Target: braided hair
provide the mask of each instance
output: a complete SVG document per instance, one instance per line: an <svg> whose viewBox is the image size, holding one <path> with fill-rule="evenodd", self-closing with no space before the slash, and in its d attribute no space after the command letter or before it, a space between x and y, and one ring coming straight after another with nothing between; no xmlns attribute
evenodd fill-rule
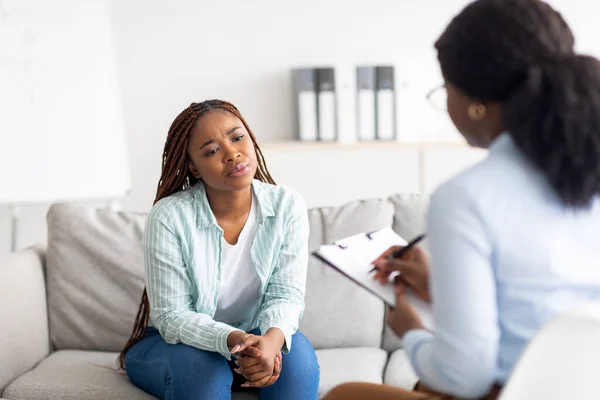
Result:
<svg viewBox="0 0 600 400"><path fill-rule="evenodd" d="M446 80L471 98L483 102L499 102L503 104L503 124L519 149L543 174L564 205L574 207L588 207L600 192L600 64L596 58L575 54L573 34L562 16L545 2L538 0L477 0L466 7L451 22L435 44L442 72Z"/></svg>
<svg viewBox="0 0 600 400"><path fill-rule="evenodd" d="M189 160L187 154L187 146L191 132L199 118L212 111L223 110L235 115L242 122L252 141L257 155L258 164L255 179L272 184L276 184L268 171L264 157L253 133L237 108L231 103L220 100L208 100L200 103L193 103L176 117L169 129L162 157L162 171L159 180L154 205L160 200L177 192L188 189L196 184L200 180L192 175L189 169ZM124 369L124 361L126 352L135 344L144 337L149 322L150 308L146 288L144 288L140 305L136 316L132 333L128 341L119 355L119 366Z"/></svg>

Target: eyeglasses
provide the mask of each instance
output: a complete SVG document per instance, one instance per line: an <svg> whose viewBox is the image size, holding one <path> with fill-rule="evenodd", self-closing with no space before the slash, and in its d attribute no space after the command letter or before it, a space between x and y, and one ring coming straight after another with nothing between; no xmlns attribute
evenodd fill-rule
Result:
<svg viewBox="0 0 600 400"><path fill-rule="evenodd" d="M426 98L432 106L436 111L445 112L447 111L447 91L445 86L441 85L431 90L427 93Z"/></svg>

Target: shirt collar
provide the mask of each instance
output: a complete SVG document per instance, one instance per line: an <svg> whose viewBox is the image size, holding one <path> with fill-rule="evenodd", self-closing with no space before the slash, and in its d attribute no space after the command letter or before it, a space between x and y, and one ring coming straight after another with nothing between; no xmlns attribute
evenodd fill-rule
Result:
<svg viewBox="0 0 600 400"><path fill-rule="evenodd" d="M489 146L488 149L490 153L503 152L510 149L514 148L514 143L512 138L509 133L503 132L495 138Z"/></svg>
<svg viewBox="0 0 600 400"><path fill-rule="evenodd" d="M190 190L192 190L197 208L197 227L202 228L217 225L217 221L210 207L206 193L205 185L202 181L198 181ZM254 179L252 183L252 189L258 204L257 208L261 223L266 217L271 217L275 215L273 201L270 195L269 188L270 184Z"/></svg>

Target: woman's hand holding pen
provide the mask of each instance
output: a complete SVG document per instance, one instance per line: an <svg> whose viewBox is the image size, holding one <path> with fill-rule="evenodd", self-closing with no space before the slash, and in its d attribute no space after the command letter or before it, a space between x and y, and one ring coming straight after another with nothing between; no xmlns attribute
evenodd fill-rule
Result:
<svg viewBox="0 0 600 400"><path fill-rule="evenodd" d="M396 279L400 282L409 287L421 298L430 303L429 284L429 278L428 259L426 254L421 248L414 246L407 250L402 256L402 258L397 258L387 259L390 254L402 248L402 246L395 246L389 249L374 261L373 265L378 269L373 278L384 284L388 282L391 274L398 271L400 274Z"/></svg>

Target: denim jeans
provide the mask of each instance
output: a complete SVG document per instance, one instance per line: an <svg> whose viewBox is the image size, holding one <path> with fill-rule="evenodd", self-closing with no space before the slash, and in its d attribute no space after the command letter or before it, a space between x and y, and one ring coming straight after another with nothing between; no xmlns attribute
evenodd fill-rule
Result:
<svg viewBox="0 0 600 400"><path fill-rule="evenodd" d="M146 336L126 353L125 362L126 371L132 383L141 389L161 399L170 400L230 400L232 390L244 390L238 386L245 380L232 370L236 366L217 352L204 351L184 344L167 344L156 329L149 327ZM258 389L260 400L317 400L320 372L314 349L305 336L298 332L293 337L291 351L282 357L282 370L279 378L272 386Z"/></svg>

